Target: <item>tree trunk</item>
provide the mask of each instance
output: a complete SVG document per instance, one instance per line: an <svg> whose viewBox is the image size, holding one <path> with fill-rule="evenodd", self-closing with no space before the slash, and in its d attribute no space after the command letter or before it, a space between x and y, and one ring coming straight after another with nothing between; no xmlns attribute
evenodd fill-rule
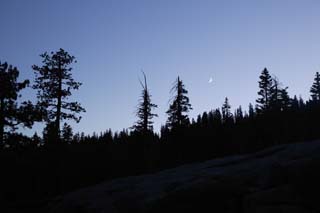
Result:
<svg viewBox="0 0 320 213"><path fill-rule="evenodd" d="M145 98L144 103L144 113L143 126L143 130L144 134L147 133L148 129L148 115L149 115L148 111L148 107L147 98Z"/></svg>
<svg viewBox="0 0 320 213"><path fill-rule="evenodd" d="M61 117L62 97L62 73L61 64L59 60L58 73L58 90L57 95L58 93L57 102L57 106L56 119L55 123L56 133L56 140L59 141L60 141L60 121Z"/></svg>

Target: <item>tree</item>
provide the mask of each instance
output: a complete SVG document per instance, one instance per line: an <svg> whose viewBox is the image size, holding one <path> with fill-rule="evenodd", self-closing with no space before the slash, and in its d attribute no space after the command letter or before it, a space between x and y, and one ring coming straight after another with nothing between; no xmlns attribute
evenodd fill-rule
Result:
<svg viewBox="0 0 320 213"><path fill-rule="evenodd" d="M228 122L232 121L233 118L231 117L233 116L231 112L230 113L231 106L230 106L228 98L226 97L224 102L222 106L222 119L223 123L230 123Z"/></svg>
<svg viewBox="0 0 320 213"><path fill-rule="evenodd" d="M79 122L81 118L76 115L81 112L85 112L85 109L77 102L67 102L68 97L72 95L71 91L79 89L81 83L74 80L71 73L72 69L70 65L76 62L74 56L68 55L70 54L62 49L58 50L60 51L48 53L46 52L40 55L43 59L41 67L34 65L32 67L36 75L36 79L33 88L38 90L37 96L39 104L46 112L45 120L55 129L54 140L58 141L60 137L60 121L67 119L71 119Z"/></svg>
<svg viewBox="0 0 320 213"><path fill-rule="evenodd" d="M255 115L255 111L253 106L250 102L249 104L248 115L251 120L254 119Z"/></svg>
<svg viewBox="0 0 320 213"><path fill-rule="evenodd" d="M270 92L271 93L270 98L270 104L269 109L275 111L283 111L289 108L290 106L290 98L287 91L288 87L283 88L282 89L281 84L279 81L276 77L273 77L272 80L273 83L272 84Z"/></svg>
<svg viewBox="0 0 320 213"><path fill-rule="evenodd" d="M259 89L258 95L261 97L256 100L257 104L256 106L257 112L261 113L267 110L269 110L270 106L270 102L272 93L271 92L273 83L272 82L272 78L267 69L265 67L260 76L259 86L260 90Z"/></svg>
<svg viewBox="0 0 320 213"><path fill-rule="evenodd" d="M66 123L64 123L64 125L62 129L62 140L66 143L71 143L73 138L73 132L71 126Z"/></svg>
<svg viewBox="0 0 320 213"><path fill-rule="evenodd" d="M174 85L171 90L171 92L175 92L177 94L175 95L174 95L172 104L169 106L169 110L166 112L168 115L167 125L171 128L186 126L189 122L189 119L187 113L191 110L192 110L191 104L189 103L189 99L186 95L188 94L188 92L185 88L185 86L180 78L178 77L174 84Z"/></svg>
<svg viewBox="0 0 320 213"><path fill-rule="evenodd" d="M208 128L209 122L208 113L207 112L203 112L201 120L201 124L203 128Z"/></svg>
<svg viewBox="0 0 320 213"><path fill-rule="evenodd" d="M218 126L222 124L222 116L219 108L215 110L214 109L213 117L213 121L216 127L217 126Z"/></svg>
<svg viewBox="0 0 320 213"><path fill-rule="evenodd" d="M318 102L320 101L320 76L319 72L316 72L316 76L315 77L314 82L310 90L311 96L313 101Z"/></svg>
<svg viewBox="0 0 320 213"><path fill-rule="evenodd" d="M280 89L281 91L280 84L280 83L278 79L274 76L272 79L272 85L270 89L270 94L269 109L275 111L280 111L281 108L280 103L281 105Z"/></svg>
<svg viewBox="0 0 320 213"><path fill-rule="evenodd" d="M43 140L45 144L52 144L56 142L56 133L55 126L54 122L48 122L43 130L42 135L43 133Z"/></svg>
<svg viewBox="0 0 320 213"><path fill-rule="evenodd" d="M153 117L157 117L157 114L151 113L152 109L157 107L157 105L153 104L151 101L151 96L148 89L147 85L146 76L144 72L143 74L144 78L144 82L143 84L140 80L140 83L142 87L142 91L138 106L138 108L136 114L139 120L136 123L133 127L134 131L146 133L149 131L153 131L153 123L152 119Z"/></svg>
<svg viewBox="0 0 320 213"><path fill-rule="evenodd" d="M19 83L17 80L19 76L19 70L15 67L6 63L1 64L0 61L0 143L1 145L4 141L5 134L7 134L6 129L13 131L17 129L19 125L23 125L25 127L31 128L33 124L37 117L37 114L35 114L35 108L30 101L26 101L19 104L17 99L21 97L19 94L20 91L25 88L29 85L29 80L25 80Z"/></svg>
<svg viewBox="0 0 320 213"><path fill-rule="evenodd" d="M234 115L236 123L240 123L244 118L243 111L241 106L239 106L235 111Z"/></svg>
<svg viewBox="0 0 320 213"><path fill-rule="evenodd" d="M290 108L292 103L290 102L292 102L288 93L288 90L287 92L288 87L285 88L280 90L280 97L281 105L280 103L281 107L281 110L284 111Z"/></svg>

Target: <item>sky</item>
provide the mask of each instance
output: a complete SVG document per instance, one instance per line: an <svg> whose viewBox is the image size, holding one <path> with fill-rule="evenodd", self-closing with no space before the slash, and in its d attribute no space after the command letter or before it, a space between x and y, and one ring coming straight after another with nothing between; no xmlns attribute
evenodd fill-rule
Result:
<svg viewBox="0 0 320 213"><path fill-rule="evenodd" d="M167 117L165 113L169 106L171 97L170 90L178 74L186 86L193 109L189 114L194 119L198 114L221 106L226 96L234 109L240 105L246 110L250 101L253 105L257 97L259 75L265 67L282 82L283 86L288 86L289 94L301 96L305 99L309 99L309 91L316 72L320 70L319 54L320 50L320 30L319 26L320 16L320 1L314 0L225 0L68 0L0 0L1 5L0 22L1 29L0 38L0 60L18 67L21 79L34 80L34 74L31 68L32 64L41 65L40 54L46 51L51 52L62 48L77 58L78 63L73 65L73 77L83 83L80 89L74 92L71 100L80 101L87 112L83 114L81 122L77 124L71 122L74 130L89 134L106 130L110 128L115 131L130 127L136 121L135 112L141 91L139 81L142 77L141 70L146 73L152 100L159 107L154 111L159 115L155 120L155 130L159 131L160 125L165 123ZM35 91L26 88L21 99L30 99L35 101ZM42 131L41 123L36 125L26 132ZM213 81L209 83L211 76Z"/></svg>

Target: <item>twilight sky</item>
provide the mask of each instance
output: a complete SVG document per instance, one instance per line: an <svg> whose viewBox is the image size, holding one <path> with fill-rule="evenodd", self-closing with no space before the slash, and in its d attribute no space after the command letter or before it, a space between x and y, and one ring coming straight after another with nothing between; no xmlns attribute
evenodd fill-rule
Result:
<svg viewBox="0 0 320 213"><path fill-rule="evenodd" d="M254 103L257 96L259 75L265 66L271 73L277 76L284 86L289 86L289 95L300 95L305 99L309 98L309 90L315 74L320 68L320 30L319 26L320 16L320 1L316 0L225 0L69 0L1 0L0 24L1 28L0 39L0 62L6 61L18 67L22 78L34 79L31 64L41 65L39 55L45 51L55 51L61 47L77 58L78 62L74 67L74 78L84 84L71 98L80 101L87 111L80 123L73 125L74 131L82 131L86 133L99 132L109 128L119 130L132 126L135 120L135 111L141 90L138 79L142 77L141 68L147 74L148 82L153 102L159 106L155 111L160 116L155 119L155 130L159 130L160 125L165 123L170 96L169 92L174 80L179 74L189 92L190 101L194 109L190 114L191 118L204 111L219 107L223 104L224 97L228 97L233 108L242 105L246 110L249 102ZM23 94L24 99L33 99L35 92L28 88ZM36 125L34 129L41 133L41 125ZM209 77L213 77L213 82L208 84Z"/></svg>

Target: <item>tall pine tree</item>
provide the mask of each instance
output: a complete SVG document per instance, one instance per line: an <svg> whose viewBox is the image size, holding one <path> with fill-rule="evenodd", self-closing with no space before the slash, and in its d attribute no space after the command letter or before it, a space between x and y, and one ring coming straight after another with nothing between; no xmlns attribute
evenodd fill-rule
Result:
<svg viewBox="0 0 320 213"><path fill-rule="evenodd" d="M270 105L269 109L273 111L283 111L287 110L290 106L290 102L291 102L287 89L289 88L287 87L283 88L282 89L281 84L279 81L276 77L273 77L272 80L272 86L270 92L271 92Z"/></svg>
<svg viewBox="0 0 320 213"><path fill-rule="evenodd" d="M228 123L232 122L233 118L233 116L231 112L231 106L230 106L228 98L226 97L224 102L222 106L222 119L223 123Z"/></svg>
<svg viewBox="0 0 320 213"><path fill-rule="evenodd" d="M54 141L58 141L60 138L60 121L67 119L71 119L79 122L81 118L77 116L78 113L86 111L78 102L70 102L66 99L72 95L71 91L79 89L81 83L74 80L71 72L73 68L69 66L76 62L74 56L68 55L70 54L62 49L58 50L60 51L48 53L46 52L40 55L43 59L41 67L34 65L32 67L36 75L35 85L32 87L38 90L37 96L39 104L46 112L45 118L48 124L53 125L55 132Z"/></svg>
<svg viewBox="0 0 320 213"><path fill-rule="evenodd" d="M310 90L311 96L313 101L318 102L320 101L320 76L319 72L316 72L316 76L315 77L314 82Z"/></svg>
<svg viewBox="0 0 320 213"><path fill-rule="evenodd" d="M270 102L272 97L272 92L271 92L273 84L271 75L270 75L268 70L266 69L268 68L264 68L259 78L260 78L259 85L260 90L259 90L258 94L260 97L255 101L257 102L256 109L258 113L262 113L265 111L269 110L270 106Z"/></svg>
<svg viewBox="0 0 320 213"><path fill-rule="evenodd" d="M248 116L251 120L254 119L254 118L256 114L255 110L252 104L250 103L249 102L248 112Z"/></svg>
<svg viewBox="0 0 320 213"><path fill-rule="evenodd" d="M136 114L139 120L136 123L133 127L134 130L138 132L146 133L149 131L153 131L153 123L152 119L153 117L157 117L157 114L152 113L152 109L157 107L157 105L152 103L151 100L151 96L148 89L147 84L146 76L144 72L143 74L144 78L144 83L140 82L142 89L141 97L140 98L138 108Z"/></svg>
<svg viewBox="0 0 320 213"><path fill-rule="evenodd" d="M189 124L189 119L187 113L191 110L192 110L191 104L189 103L189 99L186 95L188 94L188 92L185 88L185 86L178 76L177 80L175 81L174 85L171 90L171 92L175 92L176 94L174 95L172 104L169 106L169 110L167 111L168 117L167 124L169 128L173 128L185 126Z"/></svg>

